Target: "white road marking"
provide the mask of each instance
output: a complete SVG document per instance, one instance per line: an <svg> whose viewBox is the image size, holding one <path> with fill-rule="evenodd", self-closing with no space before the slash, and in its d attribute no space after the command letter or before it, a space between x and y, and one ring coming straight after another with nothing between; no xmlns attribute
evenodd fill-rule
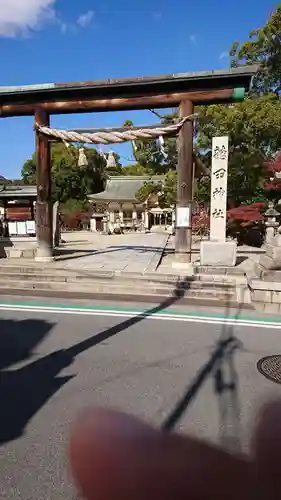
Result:
<svg viewBox="0 0 281 500"><path fill-rule="evenodd" d="M178 314L163 313L159 312L153 313L153 309L145 311L140 311L105 309L95 309L64 307L18 305L0 304L0 311L21 312L31 312L49 314L60 314L90 316L97 316L129 318L139 317L149 320L174 321L186 322L217 325L223 325L247 327L274 329L281 329L281 322L261 320L240 319L232 316L230 317L200 316L176 313Z"/></svg>

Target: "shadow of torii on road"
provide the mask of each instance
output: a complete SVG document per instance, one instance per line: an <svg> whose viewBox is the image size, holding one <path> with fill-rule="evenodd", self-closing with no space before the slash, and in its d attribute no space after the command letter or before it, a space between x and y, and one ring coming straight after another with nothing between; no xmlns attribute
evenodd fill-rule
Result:
<svg viewBox="0 0 281 500"><path fill-rule="evenodd" d="M175 294L160 304L142 313L127 319L66 349L59 350L26 364L34 356L34 350L52 330L55 324L39 319L18 320L6 319L0 319L0 402L1 406L0 417L0 445L23 435L26 426L30 420L60 388L75 376L64 376L60 375L63 369L72 365L76 357L91 348L131 327L152 315L162 311L175 303L184 293L183 282L175 287ZM26 363L17 369L11 367L18 363Z"/></svg>
<svg viewBox="0 0 281 500"><path fill-rule="evenodd" d="M68 348L59 350L36 360L16 369L9 369L12 365L22 361L26 362L32 355L33 350L45 337L55 325L43 320L35 319L20 321L0 319L0 340L1 344L0 357L0 400L1 404L0 419L0 445L23 435L27 424L55 393L76 375L64 376L60 374L65 368L71 366L77 356L110 338L135 325L143 320L168 308L173 305L183 296L190 285L188 280L181 280L176 284L173 295L158 305L123 321ZM196 376L192 392L192 398L189 389L188 398L193 399L204 381L207 375L212 374L215 364L209 361L206 366L200 367ZM221 362L227 352L229 345L234 340L231 333L229 338L220 339L217 346L218 353L217 357ZM181 414L178 413L174 423Z"/></svg>

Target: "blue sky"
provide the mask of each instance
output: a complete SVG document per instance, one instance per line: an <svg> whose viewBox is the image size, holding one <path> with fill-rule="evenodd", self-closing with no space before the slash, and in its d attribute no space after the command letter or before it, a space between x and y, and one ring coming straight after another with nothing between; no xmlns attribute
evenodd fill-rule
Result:
<svg viewBox="0 0 281 500"><path fill-rule="evenodd" d="M233 2L217 0L199 0L195 2L187 0L127 0L96 2L92 0L81 0L77 2L66 0L0 0L0 32L1 74L0 85L14 85L149 75L228 68L227 51L235 40L245 41L250 30L262 26L277 3L270 0L237 0ZM0 175L10 178L19 177L22 164L34 152L33 118L18 118L0 119L1 154L0 159ZM119 126L127 119L132 119L136 124L155 123L155 117L147 111L61 116L52 117L52 125L59 128ZM130 156L130 147L123 145L115 150L124 157L123 162Z"/></svg>

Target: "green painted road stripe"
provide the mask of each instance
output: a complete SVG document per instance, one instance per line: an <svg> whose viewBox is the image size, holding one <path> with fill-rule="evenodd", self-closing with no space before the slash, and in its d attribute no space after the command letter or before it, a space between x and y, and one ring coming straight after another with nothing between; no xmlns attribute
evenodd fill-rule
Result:
<svg viewBox="0 0 281 500"><path fill-rule="evenodd" d="M145 308L136 308L112 307L104 305L93 306L83 305L73 305L59 304L55 305L38 302L10 302L0 301L0 309L5 310L5 308L14 308L19 310L30 309L43 311L43 310L56 312L65 311L76 311L94 313L105 313L118 315L119 314L128 315L140 314L158 317L169 318L174 317L190 319L201 319L207 321L208 319L216 321L225 321L238 322L248 324L273 324L281 326L281 318L267 317L251 317L238 314L202 313L186 311L170 308L159 310L159 305Z"/></svg>

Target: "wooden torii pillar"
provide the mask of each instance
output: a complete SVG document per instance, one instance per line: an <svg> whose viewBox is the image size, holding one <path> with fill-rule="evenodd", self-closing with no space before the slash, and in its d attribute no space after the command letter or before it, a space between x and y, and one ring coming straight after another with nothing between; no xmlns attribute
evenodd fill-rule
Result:
<svg viewBox="0 0 281 500"><path fill-rule="evenodd" d="M49 262L53 260L53 221L51 167L51 149L50 142L47 137L37 132L36 133L36 161L37 183L36 225L36 230L38 245L36 260L42 262ZM38 107L35 112L35 122L43 126L50 126L50 118L48 112Z"/></svg>
<svg viewBox="0 0 281 500"><path fill-rule="evenodd" d="M188 227L177 227L177 216L176 219L176 231L175 246L176 258L175 267L191 266L192 236L191 207L193 192L193 121L191 120L185 122L179 133L178 140L177 191L177 209L185 207L190 209L189 222ZM194 114L194 105L192 101L188 100L183 100L179 106L179 118Z"/></svg>

